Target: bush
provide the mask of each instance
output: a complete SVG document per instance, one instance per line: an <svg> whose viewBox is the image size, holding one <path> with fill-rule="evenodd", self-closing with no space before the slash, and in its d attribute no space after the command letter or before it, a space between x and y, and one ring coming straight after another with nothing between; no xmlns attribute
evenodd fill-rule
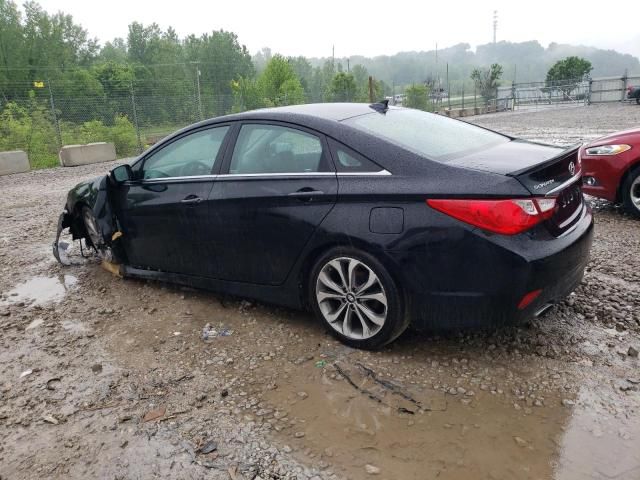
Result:
<svg viewBox="0 0 640 480"><path fill-rule="evenodd" d="M22 150L27 153L32 168L42 168L55 165L57 161L57 153L58 149L55 128L48 115L48 111L45 106L39 104L32 95L25 105L19 105L14 102L7 103L0 113L0 151Z"/></svg>

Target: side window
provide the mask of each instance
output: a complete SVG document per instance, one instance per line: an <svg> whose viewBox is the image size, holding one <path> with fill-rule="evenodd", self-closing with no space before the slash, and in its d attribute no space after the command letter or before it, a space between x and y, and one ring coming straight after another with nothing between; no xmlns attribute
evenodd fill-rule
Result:
<svg viewBox="0 0 640 480"><path fill-rule="evenodd" d="M232 157L229 174L289 173L298 173L330 171L329 166L323 154L322 143L317 136L295 129L275 125L247 124L241 127Z"/></svg>
<svg viewBox="0 0 640 480"><path fill-rule="evenodd" d="M363 172L374 173L382 171L383 168L359 154L353 150L335 141L329 140L334 153L334 157L336 164L337 172Z"/></svg>
<svg viewBox="0 0 640 480"><path fill-rule="evenodd" d="M199 131L188 135L173 142L153 154L145 160L143 167L143 179L149 179L206 175L211 174L215 162L221 146L229 127L224 126Z"/></svg>

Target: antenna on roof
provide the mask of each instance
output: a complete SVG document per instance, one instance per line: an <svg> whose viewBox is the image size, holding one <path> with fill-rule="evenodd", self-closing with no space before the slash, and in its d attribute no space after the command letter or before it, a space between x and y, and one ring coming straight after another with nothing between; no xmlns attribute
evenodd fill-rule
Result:
<svg viewBox="0 0 640 480"><path fill-rule="evenodd" d="M369 107L380 113L386 113L388 110L389 99L385 99L378 102L369 105Z"/></svg>

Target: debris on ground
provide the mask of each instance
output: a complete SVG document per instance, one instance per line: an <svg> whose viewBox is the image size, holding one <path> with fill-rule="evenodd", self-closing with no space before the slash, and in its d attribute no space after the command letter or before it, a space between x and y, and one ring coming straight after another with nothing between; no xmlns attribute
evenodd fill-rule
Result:
<svg viewBox="0 0 640 480"><path fill-rule="evenodd" d="M149 422L160 418L164 416L166 412L166 406L161 406L157 408L149 411L145 414L143 418L143 422Z"/></svg>
<svg viewBox="0 0 640 480"><path fill-rule="evenodd" d="M202 446L196 449L196 453L204 454L208 454L218 449L217 442L210 440L206 442L202 445Z"/></svg>
<svg viewBox="0 0 640 480"><path fill-rule="evenodd" d="M217 329L213 327L210 323L206 323L202 330L201 338L205 341L218 337L224 337L232 335L234 333L231 329L225 327L221 327Z"/></svg>

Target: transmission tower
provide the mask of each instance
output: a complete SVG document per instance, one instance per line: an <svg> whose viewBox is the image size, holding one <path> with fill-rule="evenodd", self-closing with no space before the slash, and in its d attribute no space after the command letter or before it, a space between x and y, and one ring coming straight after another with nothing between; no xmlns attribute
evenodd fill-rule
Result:
<svg viewBox="0 0 640 480"><path fill-rule="evenodd" d="M493 42L495 45L496 41L496 38L498 22L498 11L496 10L494 10L493 15Z"/></svg>

